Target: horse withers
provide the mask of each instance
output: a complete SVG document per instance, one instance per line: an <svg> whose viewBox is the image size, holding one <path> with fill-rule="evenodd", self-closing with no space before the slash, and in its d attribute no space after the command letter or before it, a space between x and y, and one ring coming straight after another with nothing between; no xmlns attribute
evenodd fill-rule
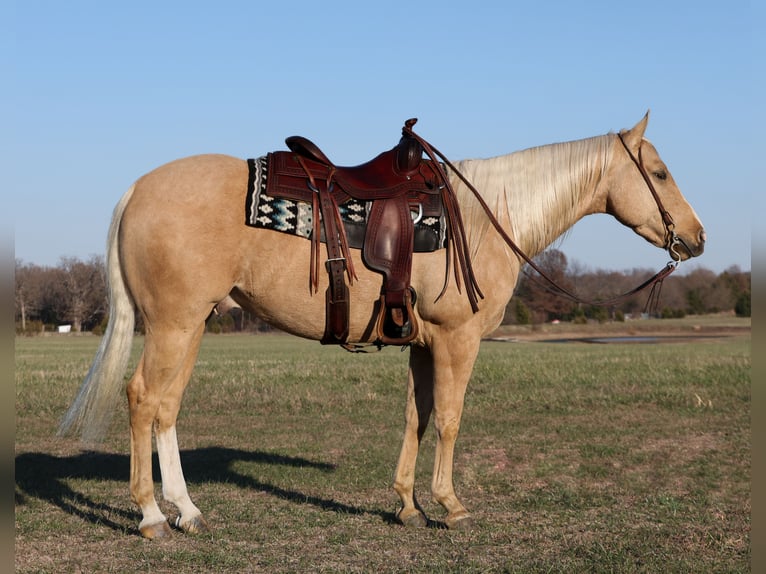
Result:
<svg viewBox="0 0 766 574"><path fill-rule="evenodd" d="M281 330L306 338L321 340L325 325L325 297L308 294L304 278L310 263L310 248L303 238L241 225L249 172L246 161L222 155L202 155L171 162L140 178L117 203L109 230L107 257L110 304L109 326L88 374L61 425L60 434L79 432L85 441L97 441L106 431L113 411L122 394L137 311L147 327L143 353L127 387L131 437L130 494L143 513L139 530L147 539L171 534L171 527L156 502L152 474L152 434L154 430L164 497L180 511L175 526L187 532L206 531L208 525L186 491L176 434L176 420L210 311L227 297ZM553 144L492 158L458 161L456 167L480 192L503 229L527 255L535 256L587 214L608 213L656 247L671 250L678 261L702 254L706 235L697 215L684 198L653 145L644 136L648 114L632 129L565 143ZM428 522L414 495L414 474L420 441L431 419L436 431L436 451L431 488L433 498L445 508L448 528L470 525L470 516L453 488L453 454L462 415L464 396L482 338L499 325L520 273L521 261L492 225L479 201L457 177L453 183L462 215L476 277L484 295L475 311L454 283L442 294L446 262L443 251L413 254L411 284L418 296L414 310L420 329L410 346L404 436L393 485L402 503L397 516L404 525L423 526ZM359 249L350 250L359 277L350 287L349 343L370 343L382 278L364 267ZM672 217L674 242L649 186ZM319 294L327 288L327 276L320 276Z"/></svg>

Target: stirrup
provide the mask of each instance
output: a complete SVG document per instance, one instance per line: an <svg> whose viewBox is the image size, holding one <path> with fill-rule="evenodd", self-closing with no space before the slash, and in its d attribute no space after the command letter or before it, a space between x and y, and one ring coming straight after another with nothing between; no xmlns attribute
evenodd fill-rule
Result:
<svg viewBox="0 0 766 574"><path fill-rule="evenodd" d="M385 300L385 295L381 294L379 301L379 310L376 328L379 343L385 345L408 345L419 333L418 323L413 312L413 306L417 299L415 290L411 286L405 297L405 307L387 308Z"/></svg>

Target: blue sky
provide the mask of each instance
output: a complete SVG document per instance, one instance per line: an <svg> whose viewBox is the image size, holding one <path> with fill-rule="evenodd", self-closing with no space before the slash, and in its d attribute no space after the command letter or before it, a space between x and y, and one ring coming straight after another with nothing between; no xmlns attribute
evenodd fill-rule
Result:
<svg viewBox="0 0 766 574"><path fill-rule="evenodd" d="M245 158L284 148L284 137L298 133L314 139L338 164L357 164L396 142L404 118L419 117L418 131L453 159L494 156L541 144L584 138L632 126L651 108L648 134L708 230L706 255L684 267L722 271L732 265L751 269L752 196L763 191L763 144L754 137L763 121L762 73L756 73L756 51L763 56L763 41L755 33L763 9L739 0L725 2L650 0L634 3L606 1L342 2L331 1L247 2L167 2L27 1L10 4L0 15L0 46L11 62L2 62L11 85L0 96L3 109L13 112L2 120L2 188L8 210L2 222L15 228L15 256L27 262L55 266L61 256L87 257L102 252L113 205L136 178L164 162L196 153L225 153ZM591 269L661 268L668 257L610 218L596 215L581 221L559 247L571 260Z"/></svg>

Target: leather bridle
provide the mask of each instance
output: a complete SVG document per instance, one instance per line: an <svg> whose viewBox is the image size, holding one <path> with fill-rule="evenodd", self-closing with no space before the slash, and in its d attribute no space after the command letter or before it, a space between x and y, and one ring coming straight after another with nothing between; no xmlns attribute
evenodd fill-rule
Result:
<svg viewBox="0 0 766 574"><path fill-rule="evenodd" d="M631 152L621 133L618 136L626 152L642 176L657 205L666 229L665 242L664 246L673 260L677 264L681 262L681 257L675 248L679 245L682 245L690 255L691 251L684 241L675 233L675 224L671 215L665 208L654 186L652 181L643 164L640 145L637 157Z"/></svg>
<svg viewBox="0 0 766 574"><path fill-rule="evenodd" d="M444 185L454 194L446 172L436 156L443 161L471 191L485 212L490 222L504 241L515 254L539 274L550 285L545 287L559 295L578 303L595 306L610 306L620 302L648 287L652 286L647 307L652 301L657 302L662 283L680 264L681 257L675 248L681 244L691 255L691 251L686 244L676 233L674 220L663 204L643 165L640 146L638 157L634 156L623 139L622 134L617 134L629 156L640 172L656 203L666 229L665 246L672 259L666 266L649 279L630 291L605 300L589 301L581 298L560 285L547 274L527 255L518 246L503 228L479 192L463 174L438 150L414 132L411 124L404 127L403 132L418 140L426 153L440 172ZM469 273L473 275L469 260L468 265ZM473 300L471 301L475 313L477 309Z"/></svg>

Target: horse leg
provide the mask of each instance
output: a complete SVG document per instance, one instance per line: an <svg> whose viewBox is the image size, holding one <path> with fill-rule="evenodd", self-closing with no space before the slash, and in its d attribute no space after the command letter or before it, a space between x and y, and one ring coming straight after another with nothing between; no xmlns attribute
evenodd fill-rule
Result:
<svg viewBox="0 0 766 574"><path fill-rule="evenodd" d="M162 423L158 423L156 431L157 450L161 468L163 498L176 506L180 514L174 522L175 526L188 533L201 533L208 532L209 528L200 511L193 503L188 494L182 470L175 425L170 426L164 430L159 430Z"/></svg>
<svg viewBox="0 0 766 574"><path fill-rule="evenodd" d="M133 502L138 505L142 513L142 519L139 525L139 530L144 537L151 539L169 536L171 531L165 517L156 502L153 491L152 471L151 418L144 423L146 406L144 390L145 386L144 375L145 354L142 354L135 372L127 385L127 393L129 405L130 425L130 495Z"/></svg>
<svg viewBox="0 0 766 574"><path fill-rule="evenodd" d="M131 433L131 459L130 488L131 498L140 508L143 516L138 528L142 535L150 539L169 535L171 531L166 518L155 500L152 473L152 427L158 421L158 450L164 452L160 460L165 460L166 473L175 478L170 491L177 497L177 474L171 468L178 455L166 454L172 451L175 440L174 425L168 426L169 414L178 409L171 406L175 399L168 400L164 395L170 390L183 389L190 373L204 327L204 323L191 330L158 327L147 329L144 352L137 369L127 386ZM160 411L164 401L165 407L160 421ZM180 461L176 463L180 473Z"/></svg>
<svg viewBox="0 0 766 574"><path fill-rule="evenodd" d="M452 475L455 443L458 435L467 385L479 348L480 339L472 340L455 336L444 336L434 340L432 348L434 377L433 399L434 403L434 424L437 438L435 460L431 488L433 498L447 510L445 522L450 529L471 527L470 515L455 494Z"/></svg>
<svg viewBox="0 0 766 574"><path fill-rule="evenodd" d="M401 500L402 505L396 516L405 526L426 527L428 519L414 496L415 469L417 456L420 443L428 424L433 406L433 377L432 358L427 348L412 346L410 353L407 399L405 411L405 428L403 442L394 478L394 488Z"/></svg>
<svg viewBox="0 0 766 574"><path fill-rule="evenodd" d="M204 323L193 340L181 371L162 398L155 424L155 436L162 481L162 493L164 499L176 506L180 514L173 523L187 533L201 533L208 532L209 528L200 511L194 504L189 496L182 470L176 430L176 422L184 391L191 376L196 360L201 338L204 331Z"/></svg>

